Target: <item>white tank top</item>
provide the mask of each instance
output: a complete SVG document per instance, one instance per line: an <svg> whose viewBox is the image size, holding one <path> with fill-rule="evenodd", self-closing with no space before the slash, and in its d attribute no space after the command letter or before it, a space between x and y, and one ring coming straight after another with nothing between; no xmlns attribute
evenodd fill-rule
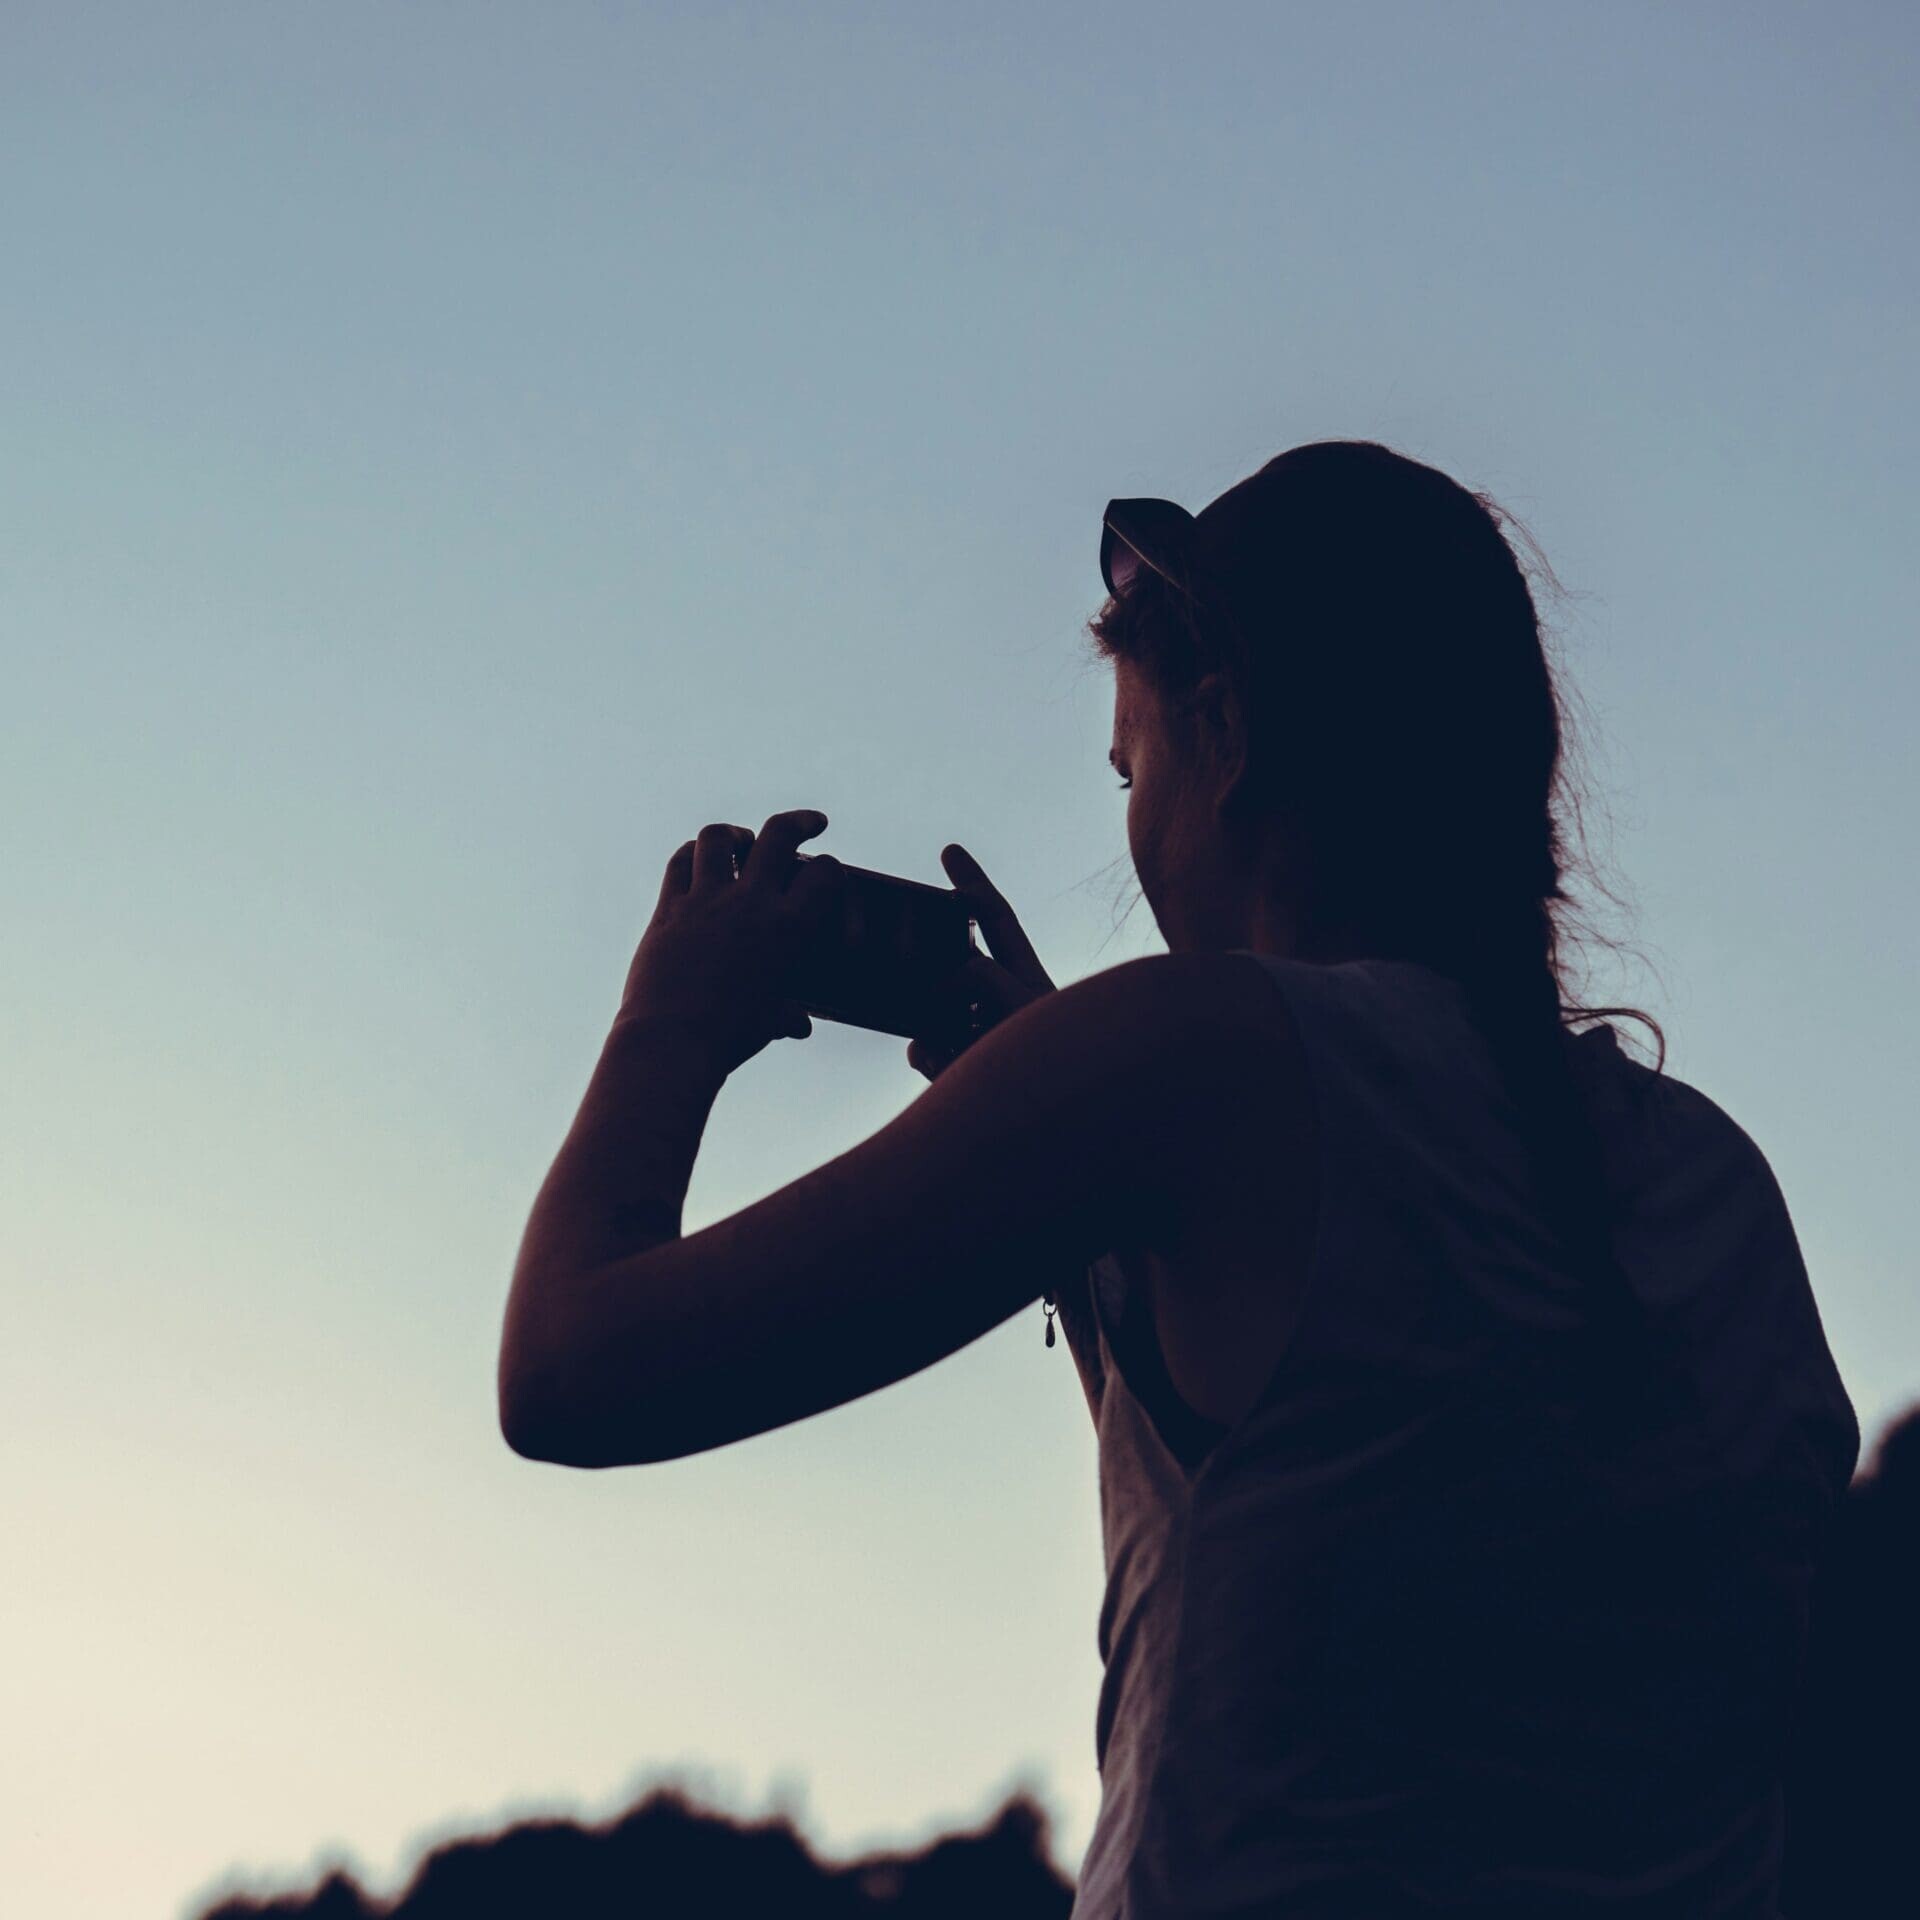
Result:
<svg viewBox="0 0 1920 1920"><path fill-rule="evenodd" d="M1284 994L1303 1041L1319 1128L1319 1166L1275 1167L1274 1178L1317 1182L1318 1212L1302 1316L1259 1401L1231 1430L1205 1422L1179 1401L1119 1256L1107 1254L1059 1296L1058 1311L1096 1419L1107 1584L1098 1624L1100 1813L1080 1873L1072 1920L1394 1920L1403 1915L1775 1917L1781 1856L1784 1744L1802 1655L1811 1564L1857 1459L1859 1431L1825 1341L1787 1209L1765 1158L1743 1130L1697 1089L1634 1062L1604 1026L1574 1044L1575 1072L1595 1106L1623 1276L1644 1306L1665 1384L1625 1381L1603 1402L1598 1455L1567 1455L1538 1396L1593 1339L1587 1279L1569 1274L1542 1211L1516 1110L1455 981L1407 960L1315 965L1247 952Z"/></svg>

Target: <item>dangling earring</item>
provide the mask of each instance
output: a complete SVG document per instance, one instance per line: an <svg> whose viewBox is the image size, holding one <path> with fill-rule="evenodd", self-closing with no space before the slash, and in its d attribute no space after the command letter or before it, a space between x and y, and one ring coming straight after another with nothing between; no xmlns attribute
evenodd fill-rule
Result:
<svg viewBox="0 0 1920 1920"><path fill-rule="evenodd" d="M1054 1316L1057 1311L1054 1295L1050 1292L1043 1294L1043 1312L1045 1319L1045 1343L1048 1348L1055 1346Z"/></svg>

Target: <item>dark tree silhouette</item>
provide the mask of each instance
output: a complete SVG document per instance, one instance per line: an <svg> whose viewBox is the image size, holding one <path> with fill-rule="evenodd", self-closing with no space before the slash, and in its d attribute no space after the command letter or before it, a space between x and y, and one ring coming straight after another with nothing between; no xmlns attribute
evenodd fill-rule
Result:
<svg viewBox="0 0 1920 1920"><path fill-rule="evenodd" d="M1029 1795L1016 1792L980 1829L941 1836L914 1852L881 1851L844 1864L821 1860L784 1815L750 1822L696 1804L678 1787L656 1787L625 1813L596 1826L569 1819L534 1820L440 1845L424 1857L403 1893L391 1903L371 1899L351 1878L334 1871L309 1892L263 1897L229 1896L203 1911L201 1920L523 1920L550 1915L559 1920L707 1920L718 1914L801 1920L860 1920L876 1914L902 1920L1066 1920L1074 1890L1050 1860L1048 1816Z"/></svg>
<svg viewBox="0 0 1920 1920"><path fill-rule="evenodd" d="M1815 1584L1810 1646L1798 1729L1788 1780L1788 1838L1783 1907L1790 1920L1848 1920L1920 1911L1920 1876L1913 1822L1920 1805L1920 1404L1883 1434L1871 1465L1856 1477Z"/></svg>

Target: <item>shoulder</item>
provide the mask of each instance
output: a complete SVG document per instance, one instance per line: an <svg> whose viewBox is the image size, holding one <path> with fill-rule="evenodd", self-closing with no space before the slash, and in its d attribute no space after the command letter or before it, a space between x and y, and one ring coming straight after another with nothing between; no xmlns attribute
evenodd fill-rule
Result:
<svg viewBox="0 0 1920 1920"><path fill-rule="evenodd" d="M1210 1162L1224 1137L1307 1125L1309 1071L1289 1003L1257 956L1242 951L1149 955L1110 967L1035 1000L991 1030L938 1079L917 1104L929 1116L950 1114L956 1126L1019 1141L1034 1151L1096 1157L1121 1184L1194 1158Z"/></svg>
<svg viewBox="0 0 1920 1920"><path fill-rule="evenodd" d="M1668 1170L1692 1183L1727 1190L1743 1187L1754 1203L1766 1212L1785 1212L1785 1198L1770 1157L1744 1125L1719 1102L1698 1087L1669 1073L1654 1074L1633 1064L1645 1100L1657 1116L1659 1141Z"/></svg>
<svg viewBox="0 0 1920 1920"><path fill-rule="evenodd" d="M1245 1131L1250 1121L1295 1131L1309 1124L1309 1071L1290 1000L1258 955L1215 951L1145 956L1101 970L1022 1011L1021 1020L1031 1019L1053 1068L1071 1082L1084 1107L1112 1106L1128 1116L1136 1150L1161 1166L1192 1148L1210 1159L1222 1131Z"/></svg>
<svg viewBox="0 0 1920 1920"><path fill-rule="evenodd" d="M931 1086L918 1104L930 1116L951 1113L955 1122L1059 1153L1095 1154L1121 1179L1215 1145L1220 1135L1271 1109L1289 1113L1303 1096L1304 1062L1288 1005L1255 955L1208 951L1146 956L1109 967L1031 1002L985 1035Z"/></svg>
<svg viewBox="0 0 1920 1920"><path fill-rule="evenodd" d="M1298 1038L1289 1000L1256 954L1237 952L1166 953L1133 959L1091 975L1049 997L1053 1021L1065 1032L1080 1032L1128 1050L1137 1066L1144 1058L1179 1076L1183 1063L1215 1070L1231 1061L1266 1063L1297 1048Z"/></svg>

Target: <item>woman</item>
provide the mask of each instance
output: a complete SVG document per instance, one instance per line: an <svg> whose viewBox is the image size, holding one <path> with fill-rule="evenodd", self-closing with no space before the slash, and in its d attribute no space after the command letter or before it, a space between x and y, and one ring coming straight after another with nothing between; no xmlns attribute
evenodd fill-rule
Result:
<svg viewBox="0 0 1920 1920"><path fill-rule="evenodd" d="M668 1460L801 1419L915 1373L1040 1299L1057 1306L1097 1426L1108 1583L1099 1621L1101 1814L1079 1877L1076 1920L1421 1914L1770 1916L1777 1911L1783 1755L1814 1553L1859 1444L1780 1193L1759 1148L1704 1094L1625 1055L1599 1010L1566 1004L1557 963L1566 806L1560 706L1526 579L1491 504L1434 470L1367 442L1295 447L1192 516L1166 501L1114 501L1101 542L1108 599L1090 629L1116 677L1112 762L1127 784L1131 856L1168 948L1054 992L996 890L957 848L944 857L993 948L973 963L988 1031L958 1051L914 1043L929 1090L879 1133L766 1199L684 1238L679 1210L703 1124L723 1078L775 1037L809 1030L777 989L796 931L834 908L834 863L793 859L824 816L780 813L759 833L712 825L674 855L586 1099L535 1205L515 1273L501 1360L502 1424L520 1453L584 1467Z"/></svg>

